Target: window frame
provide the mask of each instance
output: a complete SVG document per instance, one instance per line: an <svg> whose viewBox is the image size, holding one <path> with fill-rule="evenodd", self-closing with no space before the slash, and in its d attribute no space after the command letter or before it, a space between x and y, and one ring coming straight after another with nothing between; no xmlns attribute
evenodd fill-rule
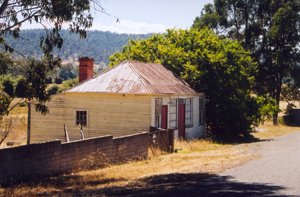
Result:
<svg viewBox="0 0 300 197"><path fill-rule="evenodd" d="M169 107L169 125L170 129L177 129L178 127L178 99L176 98L170 98ZM174 124L175 122L175 126Z"/></svg>
<svg viewBox="0 0 300 197"><path fill-rule="evenodd" d="M187 97L189 98L179 98L179 100L178 104L184 103L185 105L185 126L186 128L190 128L193 127L193 98L191 97ZM188 101L190 102L187 102Z"/></svg>
<svg viewBox="0 0 300 197"><path fill-rule="evenodd" d="M161 122L162 106L162 102L163 102L162 98L155 98L154 105L154 119L155 117L154 121L155 127L160 128L161 128ZM159 106L156 105L158 104Z"/></svg>
<svg viewBox="0 0 300 197"><path fill-rule="evenodd" d="M83 116L84 117L85 115L85 120L81 126L86 127L88 126L89 122L88 110L84 109L76 109L75 112L75 125L78 126L79 126L80 122L79 124L79 116ZM84 114L78 114L80 113L86 113Z"/></svg>

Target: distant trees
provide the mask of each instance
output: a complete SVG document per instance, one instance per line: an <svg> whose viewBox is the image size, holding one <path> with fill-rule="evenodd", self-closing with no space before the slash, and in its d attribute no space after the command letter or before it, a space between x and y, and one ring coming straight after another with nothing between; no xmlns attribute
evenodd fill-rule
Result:
<svg viewBox="0 0 300 197"><path fill-rule="evenodd" d="M146 34L144 35L122 34L113 33L109 32L95 31L87 31L87 39L80 39L80 36L76 34L71 34L66 30L59 30L60 34L64 41L63 46L59 49L54 49L53 54L58 55L63 59L73 58L77 58L81 56L86 56L93 57L97 63L102 62L108 65L108 57L117 51L120 51L127 43L131 39L135 40L149 37L150 35ZM5 39L8 44L18 51L27 56L39 58L43 56L43 52L39 46L39 42L40 38L44 34L44 30L40 29L36 29L32 30L26 30L20 31L20 36L25 39L20 39L16 40L11 36L5 36Z"/></svg>
<svg viewBox="0 0 300 197"><path fill-rule="evenodd" d="M282 0L215 0L213 4L206 5L202 12L201 16L197 17L194 22L193 27L199 29L206 27L211 27L217 34L227 37L239 40L245 49L249 49L253 58L257 61L259 70L255 87L256 93L262 95L267 94L276 100L276 105L279 106L279 102L282 89L283 80L290 77L294 81L299 80L299 73L295 75L295 70L299 69L299 64L300 56L299 52L300 30L300 0L292 0L288 1ZM275 113L273 119L275 125L278 121L278 114Z"/></svg>
<svg viewBox="0 0 300 197"><path fill-rule="evenodd" d="M132 41L120 52L115 54L110 57L111 65L115 65L124 60L134 60L160 63L184 79L198 92L204 92L209 100L207 104L207 125L210 131L218 135L233 135L246 134L250 131L253 124L263 120L262 116L266 116L270 114L271 109L261 108L270 102L269 100L254 96L251 93L257 72L257 65L250 56L249 52L245 51L241 45L236 41L230 39L220 38L211 30L204 28L205 29L175 30L169 30L165 35L154 35L147 39L138 41Z"/></svg>

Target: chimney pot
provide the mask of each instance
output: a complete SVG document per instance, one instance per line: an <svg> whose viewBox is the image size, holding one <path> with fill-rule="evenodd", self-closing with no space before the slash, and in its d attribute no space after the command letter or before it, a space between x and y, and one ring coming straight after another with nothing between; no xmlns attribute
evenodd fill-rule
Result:
<svg viewBox="0 0 300 197"><path fill-rule="evenodd" d="M93 77L93 73L94 59L92 58L86 57L82 57L80 58L79 59L79 83L83 82L84 81L92 78Z"/></svg>

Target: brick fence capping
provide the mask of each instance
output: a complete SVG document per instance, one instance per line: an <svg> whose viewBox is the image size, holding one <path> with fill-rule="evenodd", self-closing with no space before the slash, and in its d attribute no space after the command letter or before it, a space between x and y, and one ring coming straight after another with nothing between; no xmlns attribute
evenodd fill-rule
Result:
<svg viewBox="0 0 300 197"><path fill-rule="evenodd" d="M69 142L62 142L59 140L55 140L47 142L27 145L3 149L0 150L0 184L4 185L17 182L31 180L36 178L52 176L72 171L76 171L81 169L105 166L105 165L116 162L124 162L136 159L146 159L148 156L148 150L149 132L144 132L131 135L113 138L113 136L104 136Z"/></svg>

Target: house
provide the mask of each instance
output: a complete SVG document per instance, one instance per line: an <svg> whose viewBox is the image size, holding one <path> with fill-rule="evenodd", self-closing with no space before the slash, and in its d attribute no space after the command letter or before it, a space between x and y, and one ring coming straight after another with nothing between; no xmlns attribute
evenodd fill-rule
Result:
<svg viewBox="0 0 300 197"><path fill-rule="evenodd" d="M31 138L31 142L39 142L57 139L64 140L64 125L66 125L70 140L80 140L79 123L83 126L85 138L106 135L121 136L144 131L148 131L150 126L162 128L171 128L175 129L175 136L189 139L199 137L204 134L205 95L202 93L196 93L187 83L180 79L160 64L139 62L135 61L126 61L121 63L109 71L105 72L92 79L93 63L93 59L85 57L79 59L80 63L79 74L80 84L60 94L55 95L48 104L49 112L45 117L37 112L32 112Z"/></svg>

